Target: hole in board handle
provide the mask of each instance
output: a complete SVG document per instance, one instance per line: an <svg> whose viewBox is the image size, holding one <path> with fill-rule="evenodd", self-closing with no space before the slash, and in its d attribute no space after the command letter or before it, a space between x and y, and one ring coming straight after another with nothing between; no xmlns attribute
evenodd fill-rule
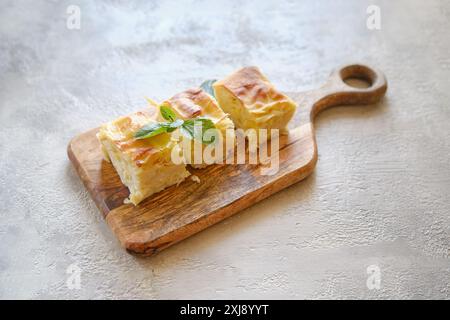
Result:
<svg viewBox="0 0 450 320"><path fill-rule="evenodd" d="M366 89L372 87L376 80L377 76L375 72L371 69L363 65L352 65L342 68L339 72L341 79L347 86L358 89Z"/></svg>
<svg viewBox="0 0 450 320"><path fill-rule="evenodd" d="M350 87L361 89L365 89L371 87L371 82L364 78L350 77L342 80Z"/></svg>

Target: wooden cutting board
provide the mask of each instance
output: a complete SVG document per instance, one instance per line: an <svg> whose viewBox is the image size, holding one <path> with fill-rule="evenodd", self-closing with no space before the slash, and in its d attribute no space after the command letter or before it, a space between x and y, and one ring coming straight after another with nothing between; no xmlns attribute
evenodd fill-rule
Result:
<svg viewBox="0 0 450 320"><path fill-rule="evenodd" d="M146 255L150 255L162 250L240 211L286 187L307 177L313 170L317 161L317 148L314 131L313 120L317 113L328 107L346 104L374 104L383 97L387 88L387 83L383 74L375 69L364 65L355 64L341 67L333 72L326 83L319 89L303 93L286 93L298 103L298 111L292 122L294 126L287 136L280 136L279 171L272 175L261 175L261 165L213 165L203 169L188 169L200 178L201 183L197 183L188 178L178 186L172 186L146 199L137 206L122 203L129 194L128 189L123 185L111 164L103 160L100 145L96 138L98 127L75 137L68 145L68 155L84 184L108 223L122 244L129 252ZM371 85L367 88L352 88L343 81L350 78L364 79Z"/></svg>

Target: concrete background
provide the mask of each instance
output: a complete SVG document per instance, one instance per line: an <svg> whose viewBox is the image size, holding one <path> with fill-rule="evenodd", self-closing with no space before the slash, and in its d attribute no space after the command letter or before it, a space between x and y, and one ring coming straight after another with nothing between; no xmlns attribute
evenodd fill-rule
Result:
<svg viewBox="0 0 450 320"><path fill-rule="evenodd" d="M129 1L4 1L0 3L0 279L0 298L195 298L450 298L450 239L449 235L450 145L450 5L448 1L296 1L209 1L166 2ZM321 114L316 122L320 158L315 172L310 178L283 191L231 218L151 258L136 258L123 251L84 188L66 156L66 145L72 137L105 121L145 106L144 96L161 99L211 77L220 77L243 65L258 65L281 90L301 91L317 87L335 66L355 60L375 65L386 73L390 86L385 100L377 106L336 108ZM381 31L366 28L367 6L375 2L381 8ZM81 30L66 28L67 7L71 3L81 8ZM367 288L367 266L379 267L381 279L380 290ZM68 289L68 266L81 269L81 289Z"/></svg>

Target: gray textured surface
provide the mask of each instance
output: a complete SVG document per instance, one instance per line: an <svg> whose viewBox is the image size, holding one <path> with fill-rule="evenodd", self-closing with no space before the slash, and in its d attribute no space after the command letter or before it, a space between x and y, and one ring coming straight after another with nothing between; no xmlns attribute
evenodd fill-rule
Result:
<svg viewBox="0 0 450 320"><path fill-rule="evenodd" d="M0 298L450 298L450 198L450 81L450 6L448 1L393 1L377 2L381 8L381 31L371 31L366 28L366 7L370 2L356 1L316 1L308 3L256 1L243 4L228 1L188 2L182 5L119 1L62 1L1 1L0 10ZM387 97L381 105L368 107L341 107L323 113L316 122L320 158L314 174L306 180L152 258L136 258L124 252L102 219L67 159L66 146L71 137L116 116L138 109L144 105L144 94L159 99L211 77L219 77L242 65L259 65L280 88L287 91L301 91L318 86L335 66L354 60L376 65L386 73L390 86ZM77 3L81 9L81 30L66 29L66 6ZM66 268L73 263L82 269L80 290L68 290ZM366 267L377 264L382 272L380 290L368 290Z"/></svg>

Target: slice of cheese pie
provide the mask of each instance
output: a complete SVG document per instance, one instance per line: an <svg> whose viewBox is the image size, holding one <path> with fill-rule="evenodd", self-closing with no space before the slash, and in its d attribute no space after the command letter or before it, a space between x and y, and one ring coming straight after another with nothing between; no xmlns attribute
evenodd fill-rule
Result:
<svg viewBox="0 0 450 320"><path fill-rule="evenodd" d="M122 182L130 191L129 201L135 205L147 197L170 186L181 182L191 174L186 169L185 164L174 164L171 160L171 154L173 149L178 143L172 139L172 133L163 133L150 138L138 140L134 138L134 133L143 126L156 121L153 120L148 110L131 114L102 125L97 135L98 138L101 143L105 159L111 162L119 175Z"/></svg>
<svg viewBox="0 0 450 320"><path fill-rule="evenodd" d="M215 82L213 86L216 98L221 108L228 113L238 128L247 129L251 128L256 129L266 128L267 129L279 129L282 133L291 119L296 109L296 103L288 97L277 90L261 72L257 67L243 67L222 80Z"/></svg>
<svg viewBox="0 0 450 320"><path fill-rule="evenodd" d="M210 119L219 133L215 141L217 150L221 149L218 154L212 153L214 163L225 163L226 159L234 149L234 144L235 138L233 121L228 116L217 104L214 98L200 88L192 88L175 95L161 104L172 109L178 118L183 120L192 119L200 117ZM194 156L194 151L195 143L199 144L198 141L182 136L181 140L185 139L189 139L191 144L190 150L190 154L185 155L186 162L197 168L201 168L211 164L211 160L206 160L202 157L198 163ZM205 154L203 150L209 146L200 143L202 154ZM165 121L159 110L158 121Z"/></svg>

